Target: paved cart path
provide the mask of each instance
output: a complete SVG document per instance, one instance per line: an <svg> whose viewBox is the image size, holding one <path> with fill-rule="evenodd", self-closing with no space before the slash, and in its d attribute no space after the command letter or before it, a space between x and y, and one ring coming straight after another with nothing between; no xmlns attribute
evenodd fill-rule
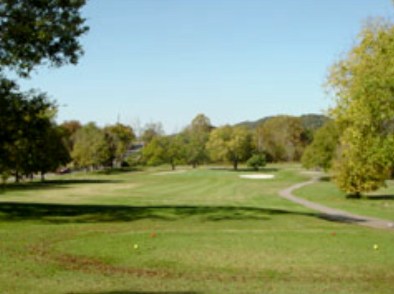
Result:
<svg viewBox="0 0 394 294"><path fill-rule="evenodd" d="M359 215L336 209L326 206L310 201L294 196L292 192L300 188L317 182L320 177L315 177L310 180L306 182L299 183L280 191L279 192L280 197L299 204L311 209L321 212L321 217L327 219L340 222L348 223L352 223L373 228L386 229L394 231L394 221L385 220L372 217Z"/></svg>

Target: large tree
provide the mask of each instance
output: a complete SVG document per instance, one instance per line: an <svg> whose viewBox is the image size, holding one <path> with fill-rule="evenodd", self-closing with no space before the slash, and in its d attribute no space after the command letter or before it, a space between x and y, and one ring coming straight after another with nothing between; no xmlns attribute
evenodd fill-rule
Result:
<svg viewBox="0 0 394 294"><path fill-rule="evenodd" d="M19 91L15 84L11 82L4 84L5 80L3 78L3 84L0 89L0 173L13 173L17 182L21 175L31 176L33 174L39 172L43 175L49 171L53 171L60 165L67 163L69 157L61 136L56 127L53 121L56 110L45 93L33 92L24 93Z"/></svg>
<svg viewBox="0 0 394 294"><path fill-rule="evenodd" d="M252 137L248 129L245 127L238 126L238 127L225 126L213 130L210 134L209 140L207 143L207 149L209 152L212 159L216 161L227 161L232 163L234 170L238 170L238 164L248 159L251 155L253 149L252 144Z"/></svg>
<svg viewBox="0 0 394 294"><path fill-rule="evenodd" d="M334 173L337 184L345 193L358 195L363 192L374 190L383 185L393 165L394 143L393 127L394 109L394 25L388 22L376 21L370 23L363 28L358 42L350 51L345 58L334 64L329 75L328 84L331 88L336 99L336 107L332 110L332 114L342 134L340 141L340 155L334 165Z"/></svg>
<svg viewBox="0 0 394 294"><path fill-rule="evenodd" d="M0 158L0 172L6 172L13 171L18 181L20 172L27 173L36 172L38 148L33 148L40 145L44 151L44 141L52 141L57 136L51 131L46 132L52 127L49 119L43 115L49 108L54 110L55 106L54 102L45 101L38 96L20 92L15 82L5 78L5 74L13 71L21 77L28 77L31 71L38 65L47 64L57 67L67 63L76 64L83 52L78 38L89 29L84 25L85 20L80 16L80 8L85 4L85 0L0 0L0 7ZM54 161L49 164L45 164L45 170L53 168ZM44 172L44 162L40 170ZM52 156L49 151L47 157ZM49 137L43 137L46 133Z"/></svg>
<svg viewBox="0 0 394 294"><path fill-rule="evenodd" d="M28 76L32 69L36 66L46 62L53 66L59 66L69 63L76 64L83 51L78 39L82 35L89 29L84 25L85 19L80 16L80 8L85 4L85 0L1 0L0 5L0 71L6 67L17 72L20 76Z"/></svg>
<svg viewBox="0 0 394 294"><path fill-rule="evenodd" d="M184 162L185 156L185 146L184 137L181 135L175 135L173 136L160 137L158 136L154 137L143 149L143 156L147 164L152 166L164 164L169 164L174 171L177 165Z"/></svg>
<svg viewBox="0 0 394 294"><path fill-rule="evenodd" d="M206 149L206 144L209 138L209 134L212 129L211 123L208 117L203 114L198 114L192 121L190 125L188 126L184 132L186 143L186 157L187 163L191 164L194 168L198 165L203 163L208 160L208 155Z"/></svg>

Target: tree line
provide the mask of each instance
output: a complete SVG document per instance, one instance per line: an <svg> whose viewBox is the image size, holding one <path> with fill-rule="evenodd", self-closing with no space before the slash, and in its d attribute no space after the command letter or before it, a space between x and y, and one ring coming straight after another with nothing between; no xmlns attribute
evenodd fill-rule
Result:
<svg viewBox="0 0 394 294"><path fill-rule="evenodd" d="M46 173L59 171L63 167L90 170L131 166L151 166L167 164L174 170L178 164L197 166L210 163L230 163L236 171L240 163L246 163L251 167L257 169L268 162L291 161L299 161L305 148L310 142L310 130L304 128L299 117L281 116L273 117L261 123L257 128L251 129L243 125L214 127L207 116L199 113L186 128L177 134L165 135L160 123L147 124L138 138L132 127L119 123L101 127L92 122L83 125L78 121L66 121L59 125L54 122L56 108L43 93L27 93L11 92L18 89L10 87L9 95L20 95L13 111L14 117L0 116L8 118L9 141L1 141L0 147L4 155L0 163L0 170L4 179L13 175L18 182L22 176L28 178L39 172L43 180ZM134 151L136 143L144 147Z"/></svg>
<svg viewBox="0 0 394 294"><path fill-rule="evenodd" d="M68 149L71 157L73 166L79 168L112 167L126 165L147 165L151 166L167 164L174 170L178 164L188 164L194 167L209 163L231 163L235 170L240 163L247 163L256 168L265 164L266 161L272 162L287 161L299 161L305 148L311 141L310 130L303 127L300 117L280 116L270 118L253 130L241 125L235 126L226 125L219 127L212 126L209 118L203 114L198 114L183 131L172 135L165 135L160 123L153 123L146 126L139 138L136 138L134 131L131 127L120 124L100 128L92 123L82 126L76 121L63 123L60 127L64 129L63 133L67 134ZM140 142L144 147L137 152L130 152L135 142Z"/></svg>

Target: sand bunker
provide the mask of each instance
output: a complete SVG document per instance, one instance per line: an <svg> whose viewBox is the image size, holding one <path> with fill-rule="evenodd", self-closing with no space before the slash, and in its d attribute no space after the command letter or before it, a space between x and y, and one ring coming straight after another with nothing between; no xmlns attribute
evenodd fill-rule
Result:
<svg viewBox="0 0 394 294"><path fill-rule="evenodd" d="M271 179L275 177L274 175L268 174L253 174L249 175L240 175L241 178L252 179Z"/></svg>
<svg viewBox="0 0 394 294"><path fill-rule="evenodd" d="M173 171L169 171L156 173L153 175L165 175L178 174L186 172L188 170L175 170Z"/></svg>

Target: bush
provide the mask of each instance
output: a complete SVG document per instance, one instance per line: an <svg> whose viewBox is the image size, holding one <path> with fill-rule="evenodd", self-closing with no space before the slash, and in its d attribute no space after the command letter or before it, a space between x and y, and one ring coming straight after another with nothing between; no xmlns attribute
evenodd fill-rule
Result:
<svg viewBox="0 0 394 294"><path fill-rule="evenodd" d="M264 154L256 154L249 158L247 162L247 166L254 169L254 170L258 170L260 167L264 167L266 164L266 158Z"/></svg>

